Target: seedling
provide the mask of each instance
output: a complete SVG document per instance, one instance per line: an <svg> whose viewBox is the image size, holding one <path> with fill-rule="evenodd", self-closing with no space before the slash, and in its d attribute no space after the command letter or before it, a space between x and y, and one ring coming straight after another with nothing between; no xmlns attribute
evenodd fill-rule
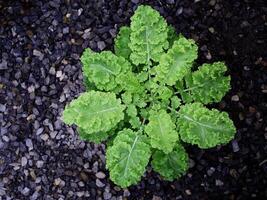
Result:
<svg viewBox="0 0 267 200"><path fill-rule="evenodd" d="M166 179L171 181L185 174L188 168L188 155L183 146L183 142L193 144L203 149L215 147L216 145L228 143L233 138L236 131L233 123L226 112L221 112L215 109L208 109L204 105L220 101L225 94L230 88L230 77L225 75L227 68L223 62L217 62L210 64L204 64L197 68L195 62L198 52L198 48L194 41L181 35L177 35L172 27L167 25L165 20L159 13L148 6L139 6L132 17L130 27L122 27L115 41L114 53L110 51L104 51L97 53L89 49L85 50L81 58L85 83L87 91L67 105L62 116L66 124L76 124L81 138L96 143L107 141L106 164L109 171L111 180L116 184L122 187L126 187L138 183L145 172L150 159L153 169Z"/></svg>

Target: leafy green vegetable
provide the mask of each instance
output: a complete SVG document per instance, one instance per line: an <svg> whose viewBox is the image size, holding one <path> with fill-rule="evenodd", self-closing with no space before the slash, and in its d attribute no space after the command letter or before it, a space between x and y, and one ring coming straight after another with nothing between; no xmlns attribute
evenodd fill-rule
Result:
<svg viewBox="0 0 267 200"><path fill-rule="evenodd" d="M186 83L187 87L186 91L189 92L194 101L203 102L201 103L207 104L213 102L219 102L225 94L230 88L230 76L224 76L225 71L226 73L227 68L225 64L221 62L216 62L212 64L204 64L196 71L191 74L191 76L186 79Z"/></svg>
<svg viewBox="0 0 267 200"><path fill-rule="evenodd" d="M114 53L110 51L103 51L98 53L86 48L82 55L81 60L83 67L84 81L86 91L64 108L63 119L65 123L77 125L80 137L84 140L97 143L106 141L107 146L106 161L111 180L116 184L122 187L127 187L138 183L143 175L152 155L152 168L167 180L171 181L185 174L188 167L188 156L180 141L197 145L204 149L227 143L234 137L235 131L234 125L227 113L212 109L207 109L203 104L219 102L230 88L230 77L225 75L227 68L223 62L217 62L209 64L204 64L194 71L192 69L196 69L196 63L198 48L194 41L176 33L174 28L168 26L164 18L155 10L148 6L139 6L132 17L130 27L122 26L115 41Z"/></svg>
<svg viewBox="0 0 267 200"><path fill-rule="evenodd" d="M131 50L129 46L130 41L130 37L131 29L129 27L123 26L125 27L121 27L117 37L116 36L115 43L115 53L117 56L121 56L127 59L128 59L131 53Z"/></svg>
<svg viewBox="0 0 267 200"><path fill-rule="evenodd" d="M177 142L178 138L178 134L175 130L175 125L172 121L170 115L168 115L166 111L162 110L158 110L160 111L151 111L148 124L145 128L145 132L148 134L150 141L152 147L161 150L165 153L170 153Z"/></svg>
<svg viewBox="0 0 267 200"><path fill-rule="evenodd" d="M108 131L124 118L123 110L125 109L125 106L120 103L122 102L118 99L116 99L116 95L113 93L107 93L95 91L92 91L81 94L75 101L74 99L65 109L63 113L63 118L66 124L74 124L78 125L81 129L86 130L87 134L99 132L104 132Z"/></svg>
<svg viewBox="0 0 267 200"><path fill-rule="evenodd" d="M167 180L172 181L176 178L182 176L187 171L188 167L189 160L188 155L183 147L180 143L177 143L175 147L171 153L166 154L163 152L158 150L153 154L152 159L152 166L154 170L160 174Z"/></svg>
<svg viewBox="0 0 267 200"><path fill-rule="evenodd" d="M112 180L117 184L123 187L127 187L140 181L141 177L144 173L150 157L151 155L150 150L150 146L146 142L147 138L140 133L134 132L129 129L125 129L120 132L113 142L114 145L108 148L106 156L107 158L107 167L110 171L110 175Z"/></svg>
<svg viewBox="0 0 267 200"><path fill-rule="evenodd" d="M223 112L219 112L218 110L214 109L210 110L206 108L200 103L195 103L191 104L187 104L181 107L179 111L178 127L181 138L184 142L187 142L193 144L197 144L201 148L210 148L215 146L219 144L223 144L228 142L233 139L234 135L236 131L234 126L227 113Z"/></svg>
<svg viewBox="0 0 267 200"><path fill-rule="evenodd" d="M167 42L168 33L167 24L164 18L161 17L159 13L148 6L144 6L140 5L137 9L131 19L131 23L130 27L131 31L130 38L131 42L129 44L130 48L132 52L130 56L131 61L136 65L143 64L147 65L151 65L151 61L159 61L159 59L164 52L164 49L168 49L168 40Z"/></svg>
<svg viewBox="0 0 267 200"><path fill-rule="evenodd" d="M159 65L155 67L156 76L156 80L162 83L165 83L170 86L175 85L176 81L182 80L185 76L185 75L189 73L190 69L191 68L194 61L197 57L197 46L196 46L194 41L192 40L188 40L184 37L180 37L176 42L175 40L171 49L169 49L167 53L162 55L160 61Z"/></svg>
<svg viewBox="0 0 267 200"><path fill-rule="evenodd" d="M105 132L93 133L88 133L84 130L80 128L79 127L78 131L81 139L93 142L98 144L106 140L109 136L109 132Z"/></svg>
<svg viewBox="0 0 267 200"><path fill-rule="evenodd" d="M120 76L128 71L131 70L131 64L126 60L122 57L119 57L114 54L113 53L108 51L104 51L100 53L95 53L88 49L86 49L81 58L81 60L83 64L83 71L85 76L89 81L95 85L97 89L101 90L110 91L115 91L120 90L119 85L119 81Z"/></svg>

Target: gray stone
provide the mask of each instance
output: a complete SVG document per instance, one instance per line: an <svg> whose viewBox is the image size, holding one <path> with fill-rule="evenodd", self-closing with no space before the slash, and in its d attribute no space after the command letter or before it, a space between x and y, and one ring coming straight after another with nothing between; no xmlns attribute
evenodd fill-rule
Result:
<svg viewBox="0 0 267 200"><path fill-rule="evenodd" d="M39 135L43 132L44 128L42 127L38 129L36 133L38 135Z"/></svg>
<svg viewBox="0 0 267 200"><path fill-rule="evenodd" d="M208 176L210 176L215 172L215 168L214 167L210 167L207 171Z"/></svg>
<svg viewBox="0 0 267 200"><path fill-rule="evenodd" d="M47 134L42 134L40 137L42 140L47 141L49 137L49 135Z"/></svg>
<svg viewBox="0 0 267 200"><path fill-rule="evenodd" d="M96 183L97 187L101 188L105 186L104 182L103 184L99 179L96 179Z"/></svg>
<svg viewBox="0 0 267 200"><path fill-rule="evenodd" d="M218 186L223 186L224 184L221 180L217 179L215 181L215 185Z"/></svg>
<svg viewBox="0 0 267 200"><path fill-rule="evenodd" d="M6 110L6 106L4 104L0 104L0 112L5 112Z"/></svg>
<svg viewBox="0 0 267 200"><path fill-rule="evenodd" d="M105 200L111 199L112 195L110 192L106 192L106 190L103 195Z"/></svg>
<svg viewBox="0 0 267 200"><path fill-rule="evenodd" d="M21 159L21 163L22 167L26 166L28 161L26 157L22 157Z"/></svg>
<svg viewBox="0 0 267 200"><path fill-rule="evenodd" d="M26 139L26 146L28 147L29 151L33 150L33 144L31 139Z"/></svg>
<svg viewBox="0 0 267 200"><path fill-rule="evenodd" d="M44 164L44 161L37 161L36 164L37 168L42 168Z"/></svg>
<svg viewBox="0 0 267 200"><path fill-rule="evenodd" d="M30 192L30 189L27 187L25 187L21 192L24 196L28 196Z"/></svg>
<svg viewBox="0 0 267 200"><path fill-rule="evenodd" d="M230 143L232 143L233 152L238 152L240 149L237 141L235 140L234 140Z"/></svg>
<svg viewBox="0 0 267 200"><path fill-rule="evenodd" d="M42 60L44 56L44 55L41 51L34 49L33 51L33 55L39 57L40 60Z"/></svg>
<svg viewBox="0 0 267 200"><path fill-rule="evenodd" d="M239 100L239 96L237 95L233 95L231 99L233 101L238 102Z"/></svg>
<svg viewBox="0 0 267 200"><path fill-rule="evenodd" d="M8 69L7 62L6 60L2 60L2 62L0 62L0 70L3 70Z"/></svg>
<svg viewBox="0 0 267 200"><path fill-rule="evenodd" d="M99 171L101 172L96 173L96 177L100 179L104 179L106 176L103 172Z"/></svg>
<svg viewBox="0 0 267 200"><path fill-rule="evenodd" d="M106 45L104 41L98 41L97 44L98 49L101 50L101 51L105 49Z"/></svg>
<svg viewBox="0 0 267 200"><path fill-rule="evenodd" d="M125 197L129 197L130 195L130 193L128 189L124 189L123 196Z"/></svg>
<svg viewBox="0 0 267 200"><path fill-rule="evenodd" d="M64 27L62 31L63 33L64 34L68 34L69 32L69 27L65 27L65 29Z"/></svg>

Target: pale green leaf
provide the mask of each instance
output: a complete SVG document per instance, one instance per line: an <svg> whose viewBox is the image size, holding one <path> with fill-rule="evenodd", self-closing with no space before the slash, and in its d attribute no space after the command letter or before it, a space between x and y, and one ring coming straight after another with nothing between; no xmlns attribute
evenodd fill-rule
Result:
<svg viewBox="0 0 267 200"><path fill-rule="evenodd" d="M176 109L180 107L181 103L181 100L176 96L172 96L174 97L171 97L171 105L172 109Z"/></svg>
<svg viewBox="0 0 267 200"><path fill-rule="evenodd" d="M108 147L106 155L106 161L107 167L110 172L110 177L113 182L118 185L124 188L137 183L141 178L145 171L147 165L149 161L151 155L150 148L146 141L146 136L139 133L134 132L129 129L125 129L119 132L117 136L113 142L113 146Z"/></svg>
<svg viewBox="0 0 267 200"><path fill-rule="evenodd" d="M88 134L98 132L103 132L108 131L112 128L124 118L123 110L126 108L121 103L120 99L116 99L116 95L114 93L91 91L82 94L76 99L71 102L70 104L65 107L63 114L63 119L65 123L70 124L75 124L86 131Z"/></svg>
<svg viewBox="0 0 267 200"><path fill-rule="evenodd" d="M178 139L178 134L175 129L175 125L172 121L170 116L167 112L163 110L158 110L160 111L151 111L150 113L149 122L145 127L145 132L148 134L150 142L152 147L163 151L164 153L168 153L172 151L174 146Z"/></svg>
<svg viewBox="0 0 267 200"><path fill-rule="evenodd" d="M122 57L119 57L109 51L102 51L101 53L97 53L93 52L89 49L86 49L83 53L81 59L83 66L83 73L87 80L95 85L97 89L101 90L110 91L116 91L121 90L119 83L117 83L116 77L129 71L131 71L132 68L130 63Z"/></svg>
<svg viewBox="0 0 267 200"><path fill-rule="evenodd" d="M170 85L170 86L175 85L176 81L180 81L181 80L189 73L194 61L197 57L198 50L197 46L194 41L181 36L178 40L174 42L173 46L169 49L167 53L162 55L160 61L159 65L155 67L155 72L156 78L155 76L156 81L159 81L160 83Z"/></svg>
<svg viewBox="0 0 267 200"><path fill-rule="evenodd" d="M128 27L125 26L121 27L119 32L115 40L115 44L114 49L115 49L115 53L117 56L121 56L127 59L128 59L131 53L131 49L129 48L130 38L131 29Z"/></svg>
<svg viewBox="0 0 267 200"><path fill-rule="evenodd" d="M154 170L160 174L163 178L167 180L172 181L175 179L180 177L185 174L189 166L189 159L188 155L182 145L178 142L177 143L171 153L166 154L162 151L156 150L152 157L152 166Z"/></svg>
<svg viewBox="0 0 267 200"><path fill-rule="evenodd" d="M121 74L116 77L116 81L119 85L120 84L124 91L128 91L132 93L140 93L144 92L144 87L142 86L141 85L135 73L134 73L130 71L123 73Z"/></svg>
<svg viewBox="0 0 267 200"><path fill-rule="evenodd" d="M143 64L147 65L151 65L151 61L159 61L159 59L164 50L168 48L167 34L168 32L167 28L167 24L164 18L160 16L160 14L155 10L154 10L149 6L144 6L142 5L137 8L134 15L131 18L131 23L130 27L131 31L130 37L131 43L130 41L129 47L131 48L132 52L130 56L131 61L136 65Z"/></svg>
<svg viewBox="0 0 267 200"><path fill-rule="evenodd" d="M93 142L98 144L108 139L109 136L112 135L112 131L104 132L91 133L87 133L86 130L84 130L80 128L78 128L78 132L81 139L89 142Z"/></svg>
<svg viewBox="0 0 267 200"><path fill-rule="evenodd" d="M212 64L204 64L196 71L192 73L191 77L186 80L186 84L187 88L184 90L190 94L194 101L200 102L206 104L213 102L217 102L221 101L222 98L230 88L230 76L225 76L225 73L227 69L226 65L222 62L216 62Z"/></svg>
<svg viewBox="0 0 267 200"><path fill-rule="evenodd" d="M193 103L191 104L187 104L181 107L179 111L178 126L180 136L183 141L189 143L198 145L201 148L210 148L220 144L224 144L227 143L234 138L234 135L236 131L233 123L226 112L219 112L218 110L214 109L209 110L199 103Z"/></svg>

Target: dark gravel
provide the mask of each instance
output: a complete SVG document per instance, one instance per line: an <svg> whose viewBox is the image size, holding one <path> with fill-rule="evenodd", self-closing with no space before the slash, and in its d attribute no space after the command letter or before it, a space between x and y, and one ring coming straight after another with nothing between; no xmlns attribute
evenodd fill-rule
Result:
<svg viewBox="0 0 267 200"><path fill-rule="evenodd" d="M267 4L265 0L212 0L208 1L198 0L193 1L183 0L149 0L114 1L100 0L71 0L32 1L28 0L14 1L0 0L0 199L47 199L150 199L156 200L167 199L267 199L267 52ZM105 168L104 145L89 144L79 140L75 128L65 126L59 118L64 106L83 91L80 56L84 48L89 47L95 50L112 49L113 39L121 25L128 24L134 9L141 3L148 3L161 12L178 31L196 40L200 47L198 63L225 60L230 69L229 73L232 77L232 89L221 103L213 106L229 112L238 130L235 140L225 146L204 151L188 145L191 160L189 173L178 181L170 182L162 181L159 176L150 170L138 185L123 190L113 185L109 180Z"/></svg>

